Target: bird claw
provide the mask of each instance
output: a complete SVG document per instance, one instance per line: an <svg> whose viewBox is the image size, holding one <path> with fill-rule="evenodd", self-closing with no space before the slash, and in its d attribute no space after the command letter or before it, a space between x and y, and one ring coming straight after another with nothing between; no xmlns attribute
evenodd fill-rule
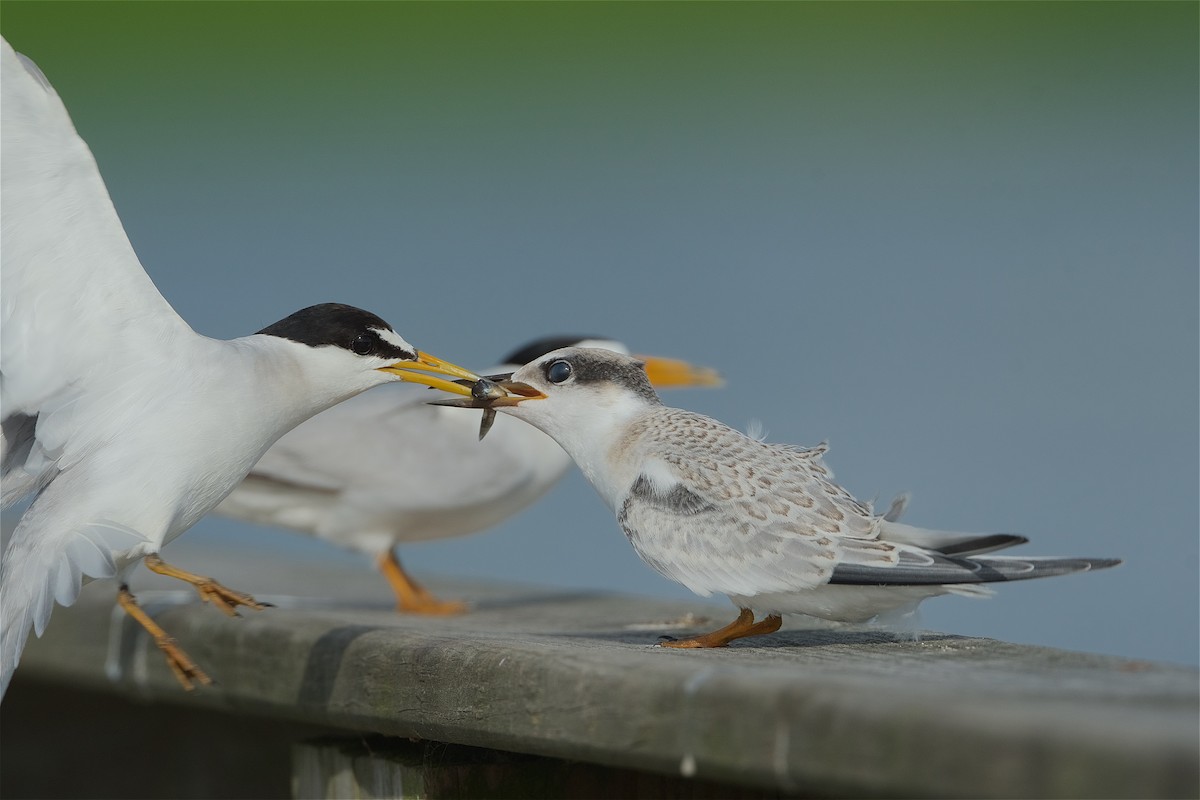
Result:
<svg viewBox="0 0 1200 800"><path fill-rule="evenodd" d="M176 640L172 636L156 637L155 642L165 656L167 665L185 690L193 691L197 683L204 685L212 685L215 681L195 664L179 646Z"/></svg>
<svg viewBox="0 0 1200 800"><path fill-rule="evenodd" d="M250 595L230 589L213 580L209 579L203 582L195 584L197 590L203 602L209 602L228 616L235 617L241 617L237 610L237 606L244 606L257 610L262 610L273 605L257 601Z"/></svg>

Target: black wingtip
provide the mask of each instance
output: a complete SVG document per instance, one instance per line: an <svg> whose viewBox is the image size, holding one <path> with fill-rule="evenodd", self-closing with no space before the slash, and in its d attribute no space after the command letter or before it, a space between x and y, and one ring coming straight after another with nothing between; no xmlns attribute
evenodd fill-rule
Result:
<svg viewBox="0 0 1200 800"><path fill-rule="evenodd" d="M1029 557L1000 556L966 557L944 556L927 551L927 555L934 555L932 562L921 562L902 553L900 564L890 566L867 566L856 564L837 564L829 580L830 584L887 586L950 585L1017 581L1080 573L1115 566L1121 563L1121 559L1070 557Z"/></svg>
<svg viewBox="0 0 1200 800"><path fill-rule="evenodd" d="M1025 544L1030 541L1027 537L1015 534L990 534L938 548L937 552L947 556L976 555Z"/></svg>

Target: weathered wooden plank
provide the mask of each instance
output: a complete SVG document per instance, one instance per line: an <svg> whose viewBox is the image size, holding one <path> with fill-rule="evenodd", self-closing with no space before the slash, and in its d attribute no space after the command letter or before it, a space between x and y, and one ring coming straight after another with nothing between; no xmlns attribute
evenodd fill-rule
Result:
<svg viewBox="0 0 1200 800"><path fill-rule="evenodd" d="M293 749L293 797L299 800L349 800L361 798L396 798L400 800L489 800L493 798L557 798L561 800L593 800L597 798L653 798L657 800L773 800L784 796L773 790L741 787L571 761L437 743L374 736L349 738L328 737L298 743Z"/></svg>
<svg viewBox="0 0 1200 800"><path fill-rule="evenodd" d="M915 642L870 629L809 629L795 627L719 651L674 651L651 647L657 635L690 612L715 616L702 625L726 621L723 608L612 595L479 587L468 593L483 598L474 614L450 619L415 619L394 614L371 587L360 604L352 599L365 576L332 570L320 582L335 581L341 599L329 602L276 600L282 606L233 621L195 602L189 593L142 594L144 604L221 684L184 694L141 631L111 611L111 595L91 587L75 608L57 611L47 638L30 646L20 671L143 697L359 730L794 791L804 787L885 794L977 796L1197 796L1200 706L1196 670L932 633ZM437 586L451 596L465 588Z"/></svg>

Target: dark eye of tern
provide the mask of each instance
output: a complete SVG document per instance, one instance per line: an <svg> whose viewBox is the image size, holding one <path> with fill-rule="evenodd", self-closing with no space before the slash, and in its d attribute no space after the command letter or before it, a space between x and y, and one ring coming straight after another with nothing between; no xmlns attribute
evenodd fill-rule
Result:
<svg viewBox="0 0 1200 800"><path fill-rule="evenodd" d="M366 355L370 353L374 347L375 343L373 337L368 334L358 334L351 344L351 349L355 354L362 355Z"/></svg>
<svg viewBox="0 0 1200 800"><path fill-rule="evenodd" d="M571 364L564 360L559 360L550 364L546 370L546 376L548 381L554 384L561 384L567 381L571 377L573 370Z"/></svg>

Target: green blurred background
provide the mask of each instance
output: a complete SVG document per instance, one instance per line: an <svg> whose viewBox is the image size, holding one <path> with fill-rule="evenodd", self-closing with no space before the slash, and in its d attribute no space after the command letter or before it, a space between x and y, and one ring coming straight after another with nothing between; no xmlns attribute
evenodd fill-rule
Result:
<svg viewBox="0 0 1200 800"><path fill-rule="evenodd" d="M1197 4L1191 3L636 3L91 3L4 1L0 14L3 36L45 70L95 154L136 249L165 296L200 332L225 338L251 332L305 304L339 300L376 310L423 350L482 368L524 340L548 333L609 333L640 351L685 357L723 370L727 389L666 398L740 427L759 419L772 441L833 444L829 460L842 483L863 498L913 491L907 521L932 527L1025 532L1031 553L1125 557L1120 570L1006 587L988 603L949 598L926 603L923 622L933 629L1195 664L1198 658ZM640 564L599 500L576 474L543 503L491 534L404 550L413 570L690 597ZM167 551L185 567L187 548L240 548L252 558L353 560L357 557L297 537L212 518Z"/></svg>

